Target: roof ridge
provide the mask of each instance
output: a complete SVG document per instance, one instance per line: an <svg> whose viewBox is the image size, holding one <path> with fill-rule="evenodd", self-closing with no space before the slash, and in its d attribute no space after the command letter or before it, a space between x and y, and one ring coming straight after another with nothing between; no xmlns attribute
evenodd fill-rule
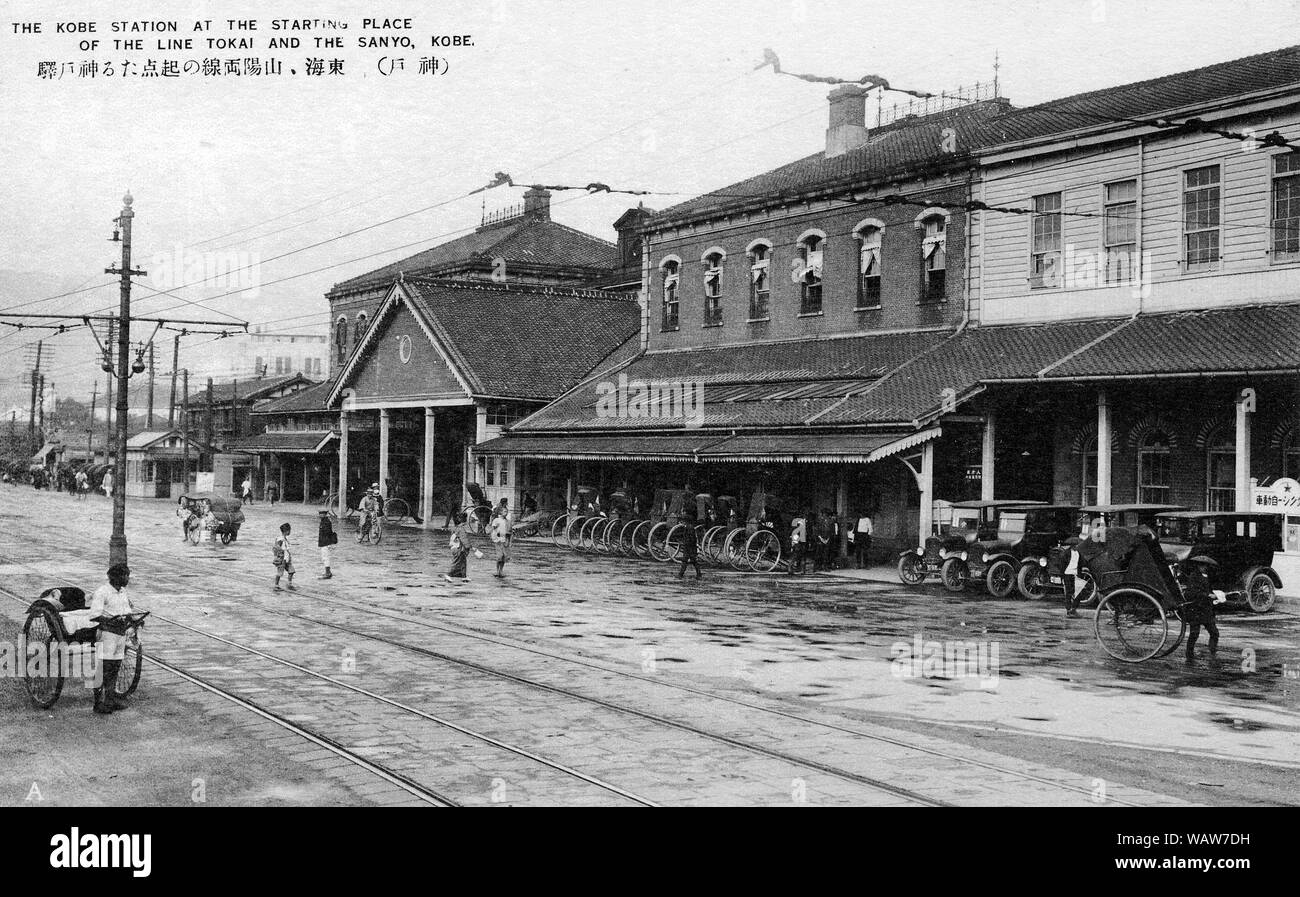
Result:
<svg viewBox="0 0 1300 897"><path fill-rule="evenodd" d="M562 285L519 283L437 277L416 274L407 276L404 282L441 287L451 287L482 292L522 293L580 298L607 299L628 303L632 302L626 293L587 287L574 287Z"/></svg>

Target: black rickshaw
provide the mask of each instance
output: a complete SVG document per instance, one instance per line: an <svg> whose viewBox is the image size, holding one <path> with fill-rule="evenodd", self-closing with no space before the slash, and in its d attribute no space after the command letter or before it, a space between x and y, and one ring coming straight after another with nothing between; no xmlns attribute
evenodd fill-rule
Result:
<svg viewBox="0 0 1300 897"><path fill-rule="evenodd" d="M223 545L237 540L239 530L245 520L240 499L209 492L182 495L178 501L181 507L192 506L200 521L205 520L210 511L212 518L210 525L213 538L219 538ZM199 527L187 527L187 534L191 541L197 544L202 526L201 522Z"/></svg>

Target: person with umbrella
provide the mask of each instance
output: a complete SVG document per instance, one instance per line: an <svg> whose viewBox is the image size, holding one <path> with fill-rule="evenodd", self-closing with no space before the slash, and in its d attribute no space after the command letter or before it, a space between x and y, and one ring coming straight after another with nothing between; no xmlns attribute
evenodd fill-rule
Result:
<svg viewBox="0 0 1300 897"><path fill-rule="evenodd" d="M1209 576L1211 569L1218 566L1217 562L1205 555L1197 555L1183 563L1186 570L1183 592L1184 608L1183 616L1190 628L1186 649L1186 660L1189 664L1194 660L1195 648L1203 625L1209 635L1209 649L1211 656L1216 656L1219 634L1216 623L1215 605L1226 601L1224 592L1210 589Z"/></svg>

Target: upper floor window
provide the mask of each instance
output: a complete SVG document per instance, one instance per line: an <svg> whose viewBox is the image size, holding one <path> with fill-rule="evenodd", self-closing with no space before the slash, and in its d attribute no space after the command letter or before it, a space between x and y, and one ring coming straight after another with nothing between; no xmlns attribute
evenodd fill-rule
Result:
<svg viewBox="0 0 1300 897"><path fill-rule="evenodd" d="M721 250L712 250L705 255L702 261L704 266L704 299L703 320L704 326L717 326L723 324L722 308L721 304L724 254Z"/></svg>
<svg viewBox="0 0 1300 897"><path fill-rule="evenodd" d="M1107 283L1130 283L1134 280L1137 251L1137 183L1135 179L1129 179L1104 185L1103 238L1105 257L1105 278Z"/></svg>
<svg viewBox="0 0 1300 897"><path fill-rule="evenodd" d="M1275 258L1292 259L1300 255L1300 153L1291 152L1273 156L1272 248Z"/></svg>
<svg viewBox="0 0 1300 897"><path fill-rule="evenodd" d="M347 356L347 323L346 318L340 317L336 323L335 338L336 342L337 360L338 364L342 364L346 362Z"/></svg>
<svg viewBox="0 0 1300 897"><path fill-rule="evenodd" d="M1216 165L1184 171L1183 209L1184 225L1184 261L1187 268L1216 264L1220 257L1220 217L1221 211L1220 168Z"/></svg>
<svg viewBox="0 0 1300 897"><path fill-rule="evenodd" d="M1030 287L1035 289L1059 286L1062 243L1062 194L1058 192L1034 197L1031 233L1031 258Z"/></svg>
<svg viewBox="0 0 1300 897"><path fill-rule="evenodd" d="M1283 444L1282 475L1294 479L1300 479L1300 427L1293 427Z"/></svg>
<svg viewBox="0 0 1300 897"><path fill-rule="evenodd" d="M922 252L924 280L922 302L942 302L946 296L946 221L944 217L936 215L923 220L924 235L922 243Z"/></svg>
<svg viewBox="0 0 1300 897"><path fill-rule="evenodd" d="M798 245L799 260L800 264L795 270L800 288L800 314L822 314L822 294L824 237L815 233L803 236Z"/></svg>
<svg viewBox="0 0 1300 897"><path fill-rule="evenodd" d="M679 325L679 286L680 262L675 259L668 259L661 266L662 284L662 331L678 330Z"/></svg>
<svg viewBox="0 0 1300 897"><path fill-rule="evenodd" d="M857 295L856 309L879 308L881 301L882 266L882 230L879 226L868 225L861 228L857 234L860 244L859 252L860 272Z"/></svg>
<svg viewBox="0 0 1300 897"><path fill-rule="evenodd" d="M354 328L354 345L359 345L366 332L368 321L365 313L358 313Z"/></svg>
<svg viewBox="0 0 1300 897"><path fill-rule="evenodd" d="M766 320L769 316L771 248L769 244L758 242L752 245L748 251L750 262L749 320Z"/></svg>

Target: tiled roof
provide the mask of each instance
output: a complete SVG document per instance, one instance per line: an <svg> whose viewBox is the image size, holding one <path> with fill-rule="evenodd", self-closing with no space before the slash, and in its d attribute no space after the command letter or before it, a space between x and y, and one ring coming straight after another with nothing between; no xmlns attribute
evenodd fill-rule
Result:
<svg viewBox="0 0 1300 897"><path fill-rule="evenodd" d="M1149 118L1165 111L1208 104L1232 97L1300 83L1300 46L1293 46L1156 78L1079 94L1012 111L1000 117L996 124L1002 141L1016 141L1084 128L1118 118Z"/></svg>
<svg viewBox="0 0 1300 897"><path fill-rule="evenodd" d="M1079 94L1020 109L1013 108L1003 100L985 101L931 115L904 119L871 130L867 144L831 159L821 152L668 208L651 220L650 230L728 209L775 204L785 196L851 184L855 186L902 178L914 171L950 169L966 165L982 151L998 145L1112 124L1118 119L1149 119L1173 110L1199 107L1232 97L1300 83L1300 45L1156 78ZM943 128L953 128L957 153L944 153Z"/></svg>
<svg viewBox="0 0 1300 897"><path fill-rule="evenodd" d="M1047 379L1092 377L1120 375L1203 373L1243 371L1258 372L1300 370L1300 304L1267 305L1143 316L1117 329L1105 339L1046 373Z"/></svg>
<svg viewBox="0 0 1300 897"><path fill-rule="evenodd" d="M588 290L414 278L405 280L406 290L467 379L475 396L549 400L563 394L640 331L640 306L625 295Z"/></svg>
<svg viewBox="0 0 1300 897"><path fill-rule="evenodd" d="M274 414L319 411L326 410L325 402L334 384L334 378L297 391L286 396L268 400L252 409L253 414Z"/></svg>
<svg viewBox="0 0 1300 897"><path fill-rule="evenodd" d="M681 434L628 436L538 436L528 435L499 437L474 446L474 453L480 455L503 455L598 460L604 458L631 458L645 460L690 459L699 451L726 438L721 434Z"/></svg>
<svg viewBox="0 0 1300 897"><path fill-rule="evenodd" d="M291 375L276 377L268 379L263 378L226 382L214 382L212 392L214 404L229 403L237 394L239 402L246 402L258 400L282 387L299 381L307 383L313 383L300 373ZM189 400L192 409L197 406L200 410L206 402L207 396L206 385L201 383L190 395Z"/></svg>
<svg viewBox="0 0 1300 897"><path fill-rule="evenodd" d="M279 452L312 453L326 441L336 437L336 432L270 432L228 441L226 448L227 452Z"/></svg>
<svg viewBox="0 0 1300 897"><path fill-rule="evenodd" d="M637 358L630 366L609 375L609 381L616 384L626 375L631 393L637 380L702 385L702 415L690 423L710 429L799 425L812 416L834 407L846 396L863 389L910 358L943 342L949 331L925 331L790 342L779 342L650 353ZM604 416L597 415L597 378L588 378L586 383L512 428L517 433L569 430L664 430L687 426L687 418Z"/></svg>
<svg viewBox="0 0 1300 897"><path fill-rule="evenodd" d="M479 228L475 232L430 248L414 255L334 285L329 294L343 293L388 286L401 274L445 275L475 262L488 262L497 257L506 259L507 273L511 264L565 268L613 269L617 264L617 250L613 244L586 233L550 220L522 217Z"/></svg>
<svg viewBox="0 0 1300 897"><path fill-rule="evenodd" d="M152 443L173 434L179 436L179 431L173 430L160 430L156 431L143 431L130 436L127 441L127 449L133 449L146 448Z"/></svg>

